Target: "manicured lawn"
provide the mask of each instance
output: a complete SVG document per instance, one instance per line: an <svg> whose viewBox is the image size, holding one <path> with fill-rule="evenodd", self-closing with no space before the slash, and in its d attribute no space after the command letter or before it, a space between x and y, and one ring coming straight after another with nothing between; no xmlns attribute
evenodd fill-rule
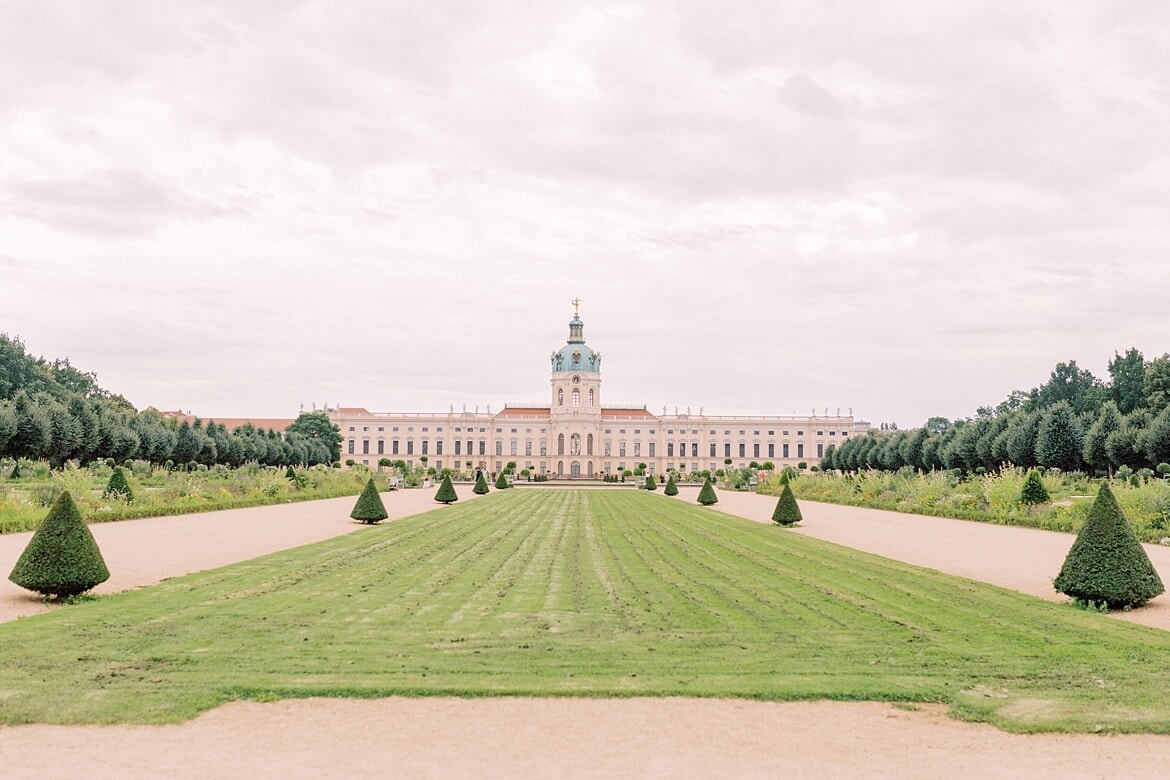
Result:
<svg viewBox="0 0 1170 780"><path fill-rule="evenodd" d="M0 626L0 722L178 722L224 701L240 698L415 695L723 696L780 699L948 701L959 715L1017 729L1170 731L1170 634L853 551L640 491L514 490L297 549Z"/></svg>

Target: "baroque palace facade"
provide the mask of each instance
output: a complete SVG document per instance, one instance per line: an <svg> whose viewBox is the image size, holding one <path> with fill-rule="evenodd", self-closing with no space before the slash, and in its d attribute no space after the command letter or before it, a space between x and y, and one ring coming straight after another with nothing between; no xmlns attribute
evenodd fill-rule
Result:
<svg viewBox="0 0 1170 780"><path fill-rule="evenodd" d="M510 460L536 474L562 478L592 478L619 473L642 462L654 474L724 468L729 458L733 469L771 460L778 468L801 463L816 464L829 446L865 432L870 426L849 416L718 416L701 414L654 415L645 406L605 405L601 403L601 355L585 343L583 322L575 310L566 344L550 355L551 393L549 404L507 405L497 412L401 413L374 413L362 408L340 408L328 411L330 418L342 431L342 458L375 467L383 458L460 471L482 470L499 473Z"/></svg>

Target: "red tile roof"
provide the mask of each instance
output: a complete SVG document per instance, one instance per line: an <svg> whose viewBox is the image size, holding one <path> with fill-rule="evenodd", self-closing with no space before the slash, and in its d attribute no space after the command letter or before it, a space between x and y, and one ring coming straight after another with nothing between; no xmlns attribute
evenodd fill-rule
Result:
<svg viewBox="0 0 1170 780"><path fill-rule="evenodd" d="M550 413L551 407L506 407L496 416L519 415L546 415Z"/></svg>
<svg viewBox="0 0 1170 780"><path fill-rule="evenodd" d="M655 416L643 407L637 407L635 408L608 408L602 410L602 417L616 417L620 416L625 417L637 417L654 418Z"/></svg>

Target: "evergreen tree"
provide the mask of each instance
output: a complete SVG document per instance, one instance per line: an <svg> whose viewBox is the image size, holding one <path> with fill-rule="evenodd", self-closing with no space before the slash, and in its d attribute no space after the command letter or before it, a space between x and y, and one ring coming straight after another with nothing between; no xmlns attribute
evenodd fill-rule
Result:
<svg viewBox="0 0 1170 780"><path fill-rule="evenodd" d="M1054 467L1066 471L1074 471L1080 469L1082 461L1083 439L1080 428L1068 403L1062 401L1050 407L1043 415L1038 432L1036 444L1036 458L1038 465L1050 468Z"/></svg>
<svg viewBox="0 0 1170 780"><path fill-rule="evenodd" d="M1164 592L1164 586L1106 482L1101 487L1087 518L1054 582L1056 590L1084 602L1107 604L1111 608L1125 608L1137 606Z"/></svg>
<svg viewBox="0 0 1170 780"><path fill-rule="evenodd" d="M501 490L507 489L509 485L507 481L505 472L501 471L498 476L495 482L495 488Z"/></svg>
<svg viewBox="0 0 1170 780"><path fill-rule="evenodd" d="M657 484L652 473L646 476L645 489L649 491L655 491L657 488Z"/></svg>
<svg viewBox="0 0 1170 780"><path fill-rule="evenodd" d="M772 516L772 520L776 525L789 526L802 521L802 515L789 483L785 483Z"/></svg>
<svg viewBox="0 0 1170 780"><path fill-rule="evenodd" d="M8 579L19 586L48 596L65 597L83 593L108 579L110 575L99 549L68 491L63 491L22 553Z"/></svg>
<svg viewBox="0 0 1170 780"><path fill-rule="evenodd" d="M709 506L715 504L718 500L715 491L709 478L706 478L698 496L698 503L705 506Z"/></svg>
<svg viewBox="0 0 1170 780"><path fill-rule="evenodd" d="M670 474L664 490L664 495L669 496L676 496L679 492L673 474Z"/></svg>
<svg viewBox="0 0 1170 780"><path fill-rule="evenodd" d="M489 487L482 471L478 475L473 491L474 494L481 495L487 494L489 491Z"/></svg>
<svg viewBox="0 0 1170 780"><path fill-rule="evenodd" d="M1021 492L1020 503L1028 505L1037 505L1047 503L1050 498L1049 493L1043 484L1039 472L1035 469L1030 469L1027 475Z"/></svg>
<svg viewBox="0 0 1170 780"><path fill-rule="evenodd" d="M13 467L10 477L11 480L15 480L20 479L22 475L19 462L16 462Z"/></svg>
<svg viewBox="0 0 1170 780"><path fill-rule="evenodd" d="M365 486L351 513L351 518L367 524L375 524L387 518L388 514L379 494L372 476Z"/></svg>
<svg viewBox="0 0 1170 780"><path fill-rule="evenodd" d="M1154 359L1147 365L1143 380L1143 392L1145 403L1150 409L1153 414L1157 414L1170 405L1170 353Z"/></svg>
<svg viewBox="0 0 1170 780"><path fill-rule="evenodd" d="M1107 401L1102 407L1094 422L1086 434L1082 455L1085 462L1090 468L1103 470L1108 469L1113 465L1110 460L1107 449L1108 436L1122 428L1123 420L1117 406L1113 401Z"/></svg>
<svg viewBox="0 0 1170 780"><path fill-rule="evenodd" d="M1148 465L1153 466L1162 462L1170 461L1170 406L1166 406L1149 425L1140 439Z"/></svg>
<svg viewBox="0 0 1170 780"><path fill-rule="evenodd" d="M449 474L443 477L442 482L435 496L435 501L449 505L451 503L459 499L454 488Z"/></svg>
<svg viewBox="0 0 1170 780"><path fill-rule="evenodd" d="M133 501L133 494L122 467L115 467L111 476L103 493L103 498L119 498L124 500L129 503Z"/></svg>
<svg viewBox="0 0 1170 780"><path fill-rule="evenodd" d="M1142 353L1132 346L1123 356L1116 352L1114 358L1108 365L1111 381L1109 390L1111 397L1122 414L1127 414L1145 403L1144 391L1145 363Z"/></svg>

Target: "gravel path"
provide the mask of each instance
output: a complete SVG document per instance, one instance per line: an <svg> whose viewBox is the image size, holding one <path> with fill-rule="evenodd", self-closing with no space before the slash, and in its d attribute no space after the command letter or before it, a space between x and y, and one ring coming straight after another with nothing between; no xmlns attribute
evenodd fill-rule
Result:
<svg viewBox="0 0 1170 780"><path fill-rule="evenodd" d="M809 777L1170 777L1170 738L1150 736L1009 735L985 726L952 721L935 705L908 712L883 703L775 703L732 700L656 699L389 699L377 701L312 699L269 703L232 703L179 726L58 727L38 725L0 728L0 775L5 778L252 777L446 777L471 773L478 777L775 777L786 773ZM98 592L113 592L343 534L358 528L348 517L353 498L91 526L114 575ZM1051 583L1073 538L1062 534L803 502L804 523L795 532L1056 600ZM722 491L717 510L768 523L775 498ZM0 584L0 621L51 609L7 582ZM392 520L434 508L431 490L383 494ZM1170 609L1164 597L1121 618L1170 629ZM7 575L30 535L0 536L0 573ZM1147 548L1164 579L1170 580L1170 548ZM683 488L678 500L694 500L697 489ZM467 485L459 490L460 499L474 498Z"/></svg>

